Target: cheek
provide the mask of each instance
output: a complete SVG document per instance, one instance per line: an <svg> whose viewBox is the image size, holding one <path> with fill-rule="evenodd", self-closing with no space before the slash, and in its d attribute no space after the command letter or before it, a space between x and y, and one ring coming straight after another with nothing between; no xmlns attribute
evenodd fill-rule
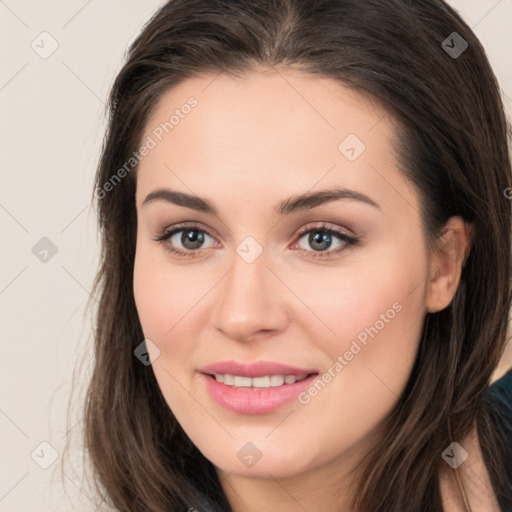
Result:
<svg viewBox="0 0 512 512"><path fill-rule="evenodd" d="M157 340L161 343L165 340L176 339L176 332L180 331L180 340L183 334L180 329L189 324L187 316L197 314L198 308L194 308L211 285L206 282L198 282L188 266L171 265L166 259L165 251L150 251L142 248L137 250L134 267L134 297L141 324L146 337Z"/></svg>
<svg viewBox="0 0 512 512"><path fill-rule="evenodd" d="M168 257L164 250L160 252L144 246L137 249L134 267L133 289L136 306L144 337L156 344L160 352L158 358L154 359L151 366L163 395L174 414L181 419L187 417L187 411L194 411L193 416L204 414L186 389L190 387L190 379L196 377L197 361L197 354L201 353L200 334L209 319L208 309L212 299L210 293L219 277L205 267L202 271L194 270L194 265L179 265L169 262Z"/></svg>
<svg viewBox="0 0 512 512"><path fill-rule="evenodd" d="M145 338L150 340L158 346L160 353L156 359L152 359L151 367L165 400L175 416L181 419L191 416L195 418L199 415L204 414L182 385L188 382L192 373L191 356L196 349L198 336L193 330L193 326L201 324L197 317L200 308L194 308L205 292L196 282L192 283L190 272L180 271L180 267L170 265L164 257L142 247L136 253L133 284L136 307Z"/></svg>
<svg viewBox="0 0 512 512"><path fill-rule="evenodd" d="M414 348L414 343L421 329L424 312L425 286L423 285L426 266L421 250L413 244L399 244L395 241L374 250L365 251L364 256L355 255L338 268L327 267L316 269L314 273L296 272L287 276L289 282L293 277L294 291L306 303L312 314L296 316L310 335L310 339L316 339L333 358L350 349L352 341L356 341L364 348L378 350L382 345L387 349L406 347ZM370 340L379 340L378 346Z"/></svg>
<svg viewBox="0 0 512 512"><path fill-rule="evenodd" d="M393 365L398 365L400 358L408 359L406 352L415 350L418 336L421 329L423 312L422 303L423 296L421 286L411 293L411 285L414 281L406 275L395 275L392 280L385 276L377 277L369 282L362 281L354 282L352 287L349 279L345 281L345 286L333 291L331 299L327 296L320 299L319 310L324 312L325 322L334 334L322 338L326 340L326 351L334 358L346 354L346 360L356 359L366 363L384 361L390 358L395 361Z"/></svg>
<svg viewBox="0 0 512 512"><path fill-rule="evenodd" d="M169 310L168 297L169 291L169 284L162 274L158 265L153 265L145 259L143 254L138 253L135 259L134 272L134 297L139 317L145 337L151 339L156 339L161 337L162 333L171 327L170 318L166 318L165 309Z"/></svg>
<svg viewBox="0 0 512 512"><path fill-rule="evenodd" d="M417 352L425 313L424 306L425 287L421 285L426 263L417 249L404 249L398 256L396 244L387 251L383 251L356 267L340 269L339 275L334 277L332 268L324 274L317 273L313 282L310 278L295 281L297 294L308 298L308 306L316 315L308 315L309 320L303 320L302 326L308 337L329 356L318 391L310 388L304 402L309 402L321 412L322 403L331 402L340 405L329 414L334 422L344 421L342 415L351 410L351 417L368 418L367 426L380 419L389 411L402 392L409 377ZM320 393L324 398L315 399ZM411 261L407 266L403 261Z"/></svg>
<svg viewBox="0 0 512 512"><path fill-rule="evenodd" d="M384 419L392 410L405 388L415 360L422 325L421 302L421 292L407 296L408 288L396 284L392 289L375 287L370 295L361 292L361 297L367 297L363 308L354 297L354 293L340 293L344 300L330 310L324 309L325 319L337 334L312 337L328 356L328 361L317 381L299 397L302 409L297 414L302 429L308 432L317 432L318 436L310 434L309 441L318 443L315 457L319 460L330 458L333 453L340 453L376 432ZM287 431L274 434L288 449ZM327 438L331 440L327 445L323 440ZM329 300L324 306L329 307Z"/></svg>

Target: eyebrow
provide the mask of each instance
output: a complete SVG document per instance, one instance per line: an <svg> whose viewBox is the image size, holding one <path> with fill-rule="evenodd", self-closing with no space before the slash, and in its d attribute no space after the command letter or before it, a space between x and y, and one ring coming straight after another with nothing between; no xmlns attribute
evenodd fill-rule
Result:
<svg viewBox="0 0 512 512"><path fill-rule="evenodd" d="M338 200L345 199L355 200L372 206L380 210L380 206L374 201L366 195L356 191L345 189L337 188L294 196L278 204L275 208L275 212L281 216L287 215L295 212L307 210L325 204ZM193 195L168 189L159 189L150 193L143 201L142 206L158 200L167 202L217 216L219 212L212 203L206 199Z"/></svg>

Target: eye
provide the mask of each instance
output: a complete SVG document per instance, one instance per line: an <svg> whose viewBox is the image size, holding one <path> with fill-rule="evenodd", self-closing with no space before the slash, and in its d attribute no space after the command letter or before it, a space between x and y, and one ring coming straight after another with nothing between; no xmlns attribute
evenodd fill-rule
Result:
<svg viewBox="0 0 512 512"><path fill-rule="evenodd" d="M157 236L154 240L163 243L167 251L182 257L188 257L195 256L203 249L207 249L204 244L210 239L215 243L209 247L214 247L219 245L207 231L194 224L182 224L165 230Z"/></svg>
<svg viewBox="0 0 512 512"><path fill-rule="evenodd" d="M301 231L298 236L298 240L293 247L298 246L300 250L309 253L306 257L321 258L329 258L339 253L359 244L359 239L349 235L340 229L331 227L323 222L322 224L311 228L306 228ZM308 249L309 246L312 250Z"/></svg>
<svg viewBox="0 0 512 512"><path fill-rule="evenodd" d="M298 241L291 247L295 249L298 245L298 249L308 257L328 259L359 244L359 239L349 235L340 229L331 227L327 224L323 223L316 226L302 229L298 236ZM221 246L207 231L196 224L189 224L185 223L167 228L153 240L164 244L167 251L181 258L198 257L202 250ZM212 242L209 246L205 245L209 238Z"/></svg>

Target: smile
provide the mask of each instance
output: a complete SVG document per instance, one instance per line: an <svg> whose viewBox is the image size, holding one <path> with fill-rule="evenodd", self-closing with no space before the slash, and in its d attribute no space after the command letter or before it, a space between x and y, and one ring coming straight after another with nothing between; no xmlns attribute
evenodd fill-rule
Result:
<svg viewBox="0 0 512 512"><path fill-rule="evenodd" d="M202 367L199 371L200 377L205 386L207 394L211 400L228 411L246 415L266 414L275 411L296 400L297 396L309 387L318 376L320 372L316 369L300 368L269 361L261 361L249 363L233 361L222 361Z"/></svg>
<svg viewBox="0 0 512 512"><path fill-rule="evenodd" d="M238 388L245 387L263 388L276 387L293 384L307 378L308 374L300 375L302 376L288 375L269 375L250 378L252 377L241 376L229 374L214 374L213 376L217 382L219 382L229 386Z"/></svg>

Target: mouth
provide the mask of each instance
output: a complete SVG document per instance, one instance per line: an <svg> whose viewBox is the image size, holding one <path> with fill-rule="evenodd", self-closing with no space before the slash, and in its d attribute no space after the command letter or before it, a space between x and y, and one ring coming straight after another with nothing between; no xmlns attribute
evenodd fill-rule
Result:
<svg viewBox="0 0 512 512"><path fill-rule="evenodd" d="M212 376L221 382L231 385L235 384L233 378L238 380L238 382L248 382L239 379L248 378L256 379L261 377L266 379L260 381L256 380L256 383L260 382L264 384L267 377L274 381L275 385L282 385L280 378L286 379L292 383L292 376L296 380L306 377L312 373L319 373L318 369L308 368L301 368L270 361L258 361L249 363L233 360L219 361L202 367L199 371L204 374ZM267 387L272 386L271 381L268 386L262 385L262 387ZM227 381L221 380L227 377Z"/></svg>
<svg viewBox="0 0 512 512"><path fill-rule="evenodd" d="M217 362L202 368L199 372L210 397L216 403L229 411L241 414L263 414L272 412L294 401L298 395L312 384L319 374L319 370L299 368L272 362L261 361L249 364L233 361Z"/></svg>
<svg viewBox="0 0 512 512"><path fill-rule="evenodd" d="M306 379L313 375L318 375L317 372L303 374L298 376L294 375L267 375L256 377L250 377L238 375L217 373L219 374L204 374L211 378L232 388L270 388L279 387L285 385L291 385Z"/></svg>

